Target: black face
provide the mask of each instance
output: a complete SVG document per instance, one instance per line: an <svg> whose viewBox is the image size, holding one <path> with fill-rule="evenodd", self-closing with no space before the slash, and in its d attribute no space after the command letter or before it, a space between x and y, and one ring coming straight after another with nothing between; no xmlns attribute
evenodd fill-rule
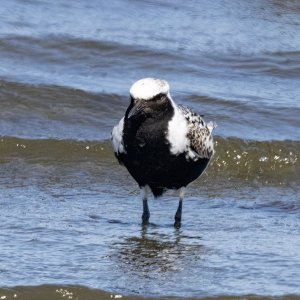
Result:
<svg viewBox="0 0 300 300"><path fill-rule="evenodd" d="M154 97L150 99L146 100L139 99L135 99L131 97L131 103L126 113L127 118L137 117L141 117L148 118L146 117L158 118L163 115L164 115L173 110L170 100L166 94L159 94Z"/></svg>

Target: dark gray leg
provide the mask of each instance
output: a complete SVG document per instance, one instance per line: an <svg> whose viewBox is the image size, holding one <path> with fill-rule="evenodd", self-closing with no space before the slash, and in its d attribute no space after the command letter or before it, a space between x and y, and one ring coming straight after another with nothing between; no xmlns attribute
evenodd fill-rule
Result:
<svg viewBox="0 0 300 300"><path fill-rule="evenodd" d="M184 194L184 188L181 188L180 191L180 196L179 203L175 216L175 220L174 227L176 228L180 228L181 226L182 209L183 198Z"/></svg>
<svg viewBox="0 0 300 300"><path fill-rule="evenodd" d="M143 207L142 222L143 225L147 225L149 223L150 213L148 205L147 196L148 189L147 187L143 187L142 190Z"/></svg>
<svg viewBox="0 0 300 300"><path fill-rule="evenodd" d="M183 202L181 198L179 201L179 203L178 208L175 215L175 221L174 226L175 228L179 228L181 227L181 223L182 209L182 202Z"/></svg>
<svg viewBox="0 0 300 300"><path fill-rule="evenodd" d="M148 224L150 216L150 211L149 211L147 199L143 199L143 208L142 221L143 225L144 225Z"/></svg>

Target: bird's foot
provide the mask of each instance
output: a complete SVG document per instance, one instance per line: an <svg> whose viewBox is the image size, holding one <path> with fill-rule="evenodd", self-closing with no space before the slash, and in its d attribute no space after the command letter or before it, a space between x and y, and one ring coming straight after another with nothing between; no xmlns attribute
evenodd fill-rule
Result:
<svg viewBox="0 0 300 300"><path fill-rule="evenodd" d="M181 217L175 216L175 221L174 226L177 230L178 229L181 227Z"/></svg>
<svg viewBox="0 0 300 300"><path fill-rule="evenodd" d="M178 229L181 227L181 223L182 209L182 203L183 201L181 196L179 203L178 208L175 215L175 220L174 227Z"/></svg>
<svg viewBox="0 0 300 300"><path fill-rule="evenodd" d="M142 217L142 225L148 225L149 223L150 213L148 212L143 212Z"/></svg>
<svg viewBox="0 0 300 300"><path fill-rule="evenodd" d="M145 193L143 201L143 208L142 221L142 225L147 225L149 224L150 212L148 205L147 198L145 197L146 195ZM146 193L146 191L144 188L143 192Z"/></svg>

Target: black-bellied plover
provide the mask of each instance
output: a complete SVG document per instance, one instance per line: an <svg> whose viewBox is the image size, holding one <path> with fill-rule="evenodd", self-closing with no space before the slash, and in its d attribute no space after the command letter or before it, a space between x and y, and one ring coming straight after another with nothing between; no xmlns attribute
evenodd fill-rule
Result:
<svg viewBox="0 0 300 300"><path fill-rule="evenodd" d="M180 227L181 222L183 195L185 187L201 175L207 166L214 152L212 132L215 125L211 122L207 124L201 117L186 107L174 104L169 92L169 85L166 81L152 78L144 78L134 83L130 90L131 101L125 115L113 129L111 136L114 152L120 164L124 165L142 190L143 210L142 218L143 224L147 224L150 216L147 199L147 193L150 189L155 197L161 196L168 189L174 189L179 190L179 203L175 218L175 227Z"/></svg>

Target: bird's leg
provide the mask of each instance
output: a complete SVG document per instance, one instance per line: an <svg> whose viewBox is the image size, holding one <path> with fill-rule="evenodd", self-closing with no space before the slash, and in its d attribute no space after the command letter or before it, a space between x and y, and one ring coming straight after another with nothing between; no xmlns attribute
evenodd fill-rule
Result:
<svg viewBox="0 0 300 300"><path fill-rule="evenodd" d="M150 216L150 212L149 210L147 198L148 191L148 187L147 186L143 186L145 187L142 187L142 194L143 206L142 223L143 225L147 225L149 221Z"/></svg>
<svg viewBox="0 0 300 300"><path fill-rule="evenodd" d="M176 228L180 228L181 226L182 207L183 199L185 189L183 186L181 189L180 187L180 191L179 195L180 199L179 198L179 203L175 216L175 220L174 227Z"/></svg>

